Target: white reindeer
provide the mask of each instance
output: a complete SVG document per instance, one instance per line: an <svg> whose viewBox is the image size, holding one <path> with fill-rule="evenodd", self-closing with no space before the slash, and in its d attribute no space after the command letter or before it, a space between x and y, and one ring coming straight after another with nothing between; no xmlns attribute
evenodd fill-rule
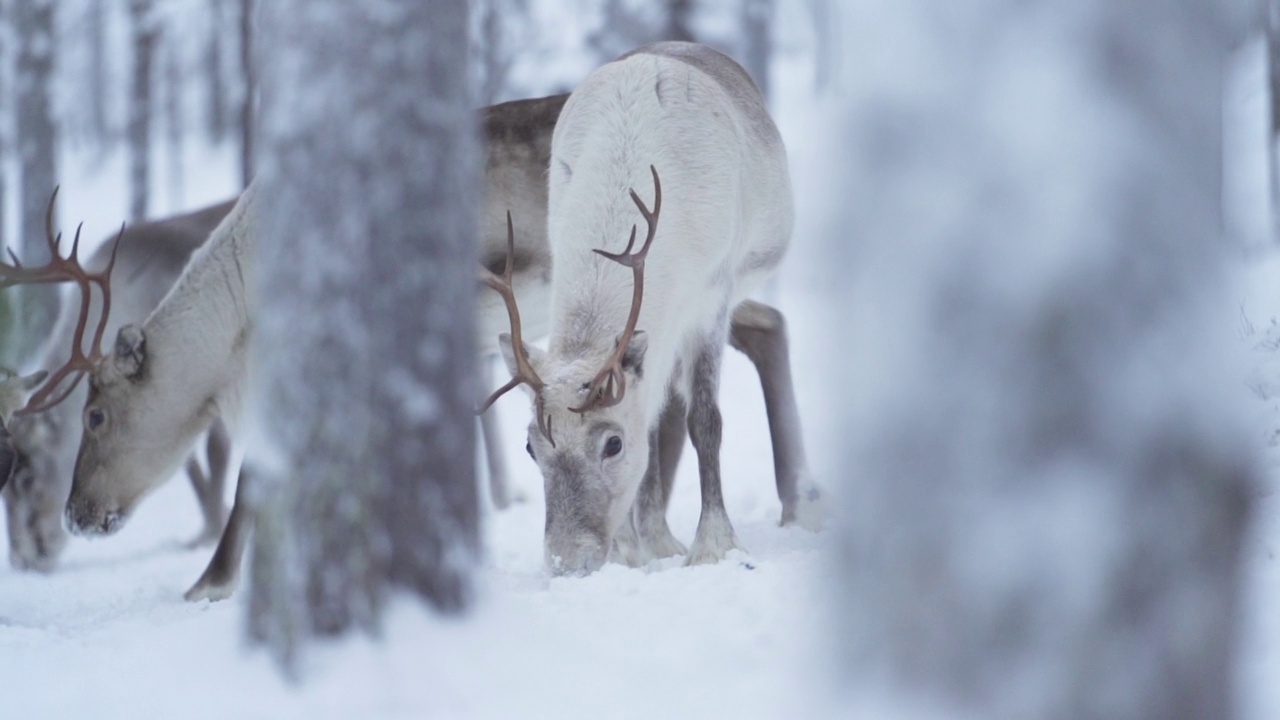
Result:
<svg viewBox="0 0 1280 720"><path fill-rule="evenodd" d="M175 471L187 447L217 417L233 428L239 421L254 307L254 209L257 193L251 186L190 262L173 288L143 323L120 328L113 351L96 360L90 374L90 392L84 409L84 430L65 518L72 531L104 535L119 529L142 498ZM484 230L480 255L483 265L496 266L508 253L502 232L492 232L493 220L512 208L520 217L545 218L546 194L543 179L549 156L551 132L566 95L503 104L485 109L483 117L488 144ZM208 569L186 595L189 600L224 598L234 592L241 555L252 524L243 496L248 483L242 469L230 518ZM549 255L543 233L529 234L514 252L516 263L515 284L524 299L543 296L549 275ZM478 328L494 329L501 311L497 304L480 302Z"/></svg>
<svg viewBox="0 0 1280 720"><path fill-rule="evenodd" d="M781 313L747 298L779 265L790 241L793 213L785 149L758 90L744 70L725 55L699 44L671 42L646 46L596 70L569 96L553 136L549 182L548 234L552 250L551 337L547 352L523 344L513 298L508 298L514 334L499 340L514 379L489 400L523 381L532 390L533 410L528 446L543 475L546 492L545 557L553 573L594 572L611 554L629 563L682 551L660 516L665 504L661 467L675 464L660 455L680 445L668 441L684 422L698 458L703 510L686 563L715 562L740 545L722 503L719 461L721 418L717 402L721 356L728 340L747 353L760 371L774 443L778 486L784 524L803 518L816 497L801 486L805 473ZM637 208L648 227L643 244L636 248ZM650 201L632 189L651 187Z"/></svg>
<svg viewBox="0 0 1280 720"><path fill-rule="evenodd" d="M245 355L255 305L252 291L255 193L251 188L192 259L178 282L144 324L121 328L112 351L93 360L90 395L83 414L85 430L67 510L67 523L85 533L106 533L118 529L141 498L174 471L185 449L215 415L235 426L246 375ZM488 146L481 257L484 266L495 269L506 255L509 265L508 285L533 309L528 318L533 328L547 325L547 305L538 299L545 297L550 276L550 253L544 232L547 204L545 173L549 162L552 130L565 98L559 96L504 104L486 109L483 117ZM212 561L186 596L190 600L227 598L236 586L239 563L252 523L243 498L248 482L242 470L232 512ZM654 489L645 495L664 509L675 462L664 462L652 472ZM502 219L508 210L532 222L536 232L522 233L518 247L503 237ZM495 299L480 299L478 329L490 338L499 321L501 307ZM774 455L801 459L797 433ZM665 531L665 517L656 512L647 519ZM754 348L777 345L750 341L742 347L751 355ZM772 384L758 361L766 389Z"/></svg>
<svg viewBox="0 0 1280 720"><path fill-rule="evenodd" d="M14 455L12 481L3 493L6 508L11 564L19 569L52 570L67 539L62 524L63 509L71 489L73 468L81 433L80 413L88 390L81 384L62 402L42 412L15 417L9 427ZM88 260L89 267L105 266L112 252L118 252L112 281L113 308L103 336L117 332L122 318L137 319L151 311L180 274L189 257L233 206L231 200L193 212L127 227L119 247L105 242ZM209 431L206 453L208 468L207 473L195 452L187 459L186 471L202 508L204 527L190 544L194 546L214 541L221 535L227 512L223 497L230 450L228 437L219 423ZM65 296L54 329L46 341L36 364L50 366L57 363L71 343L81 308L70 296ZM90 304L90 315L101 313L96 295ZM53 200L46 220L51 224ZM46 227L46 235L52 236L52 227Z"/></svg>

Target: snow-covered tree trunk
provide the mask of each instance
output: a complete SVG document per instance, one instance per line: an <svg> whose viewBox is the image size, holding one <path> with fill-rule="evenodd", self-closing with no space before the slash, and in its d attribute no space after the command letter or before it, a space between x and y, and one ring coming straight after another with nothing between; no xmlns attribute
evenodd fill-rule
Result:
<svg viewBox="0 0 1280 720"><path fill-rule="evenodd" d="M185 205L183 199L185 188L184 184L183 141L184 128L183 107L183 89L185 82L178 46L178 33L171 29L164 39L164 79L165 92L164 111L168 166L167 177L169 187L168 200L170 213L178 213Z"/></svg>
<svg viewBox="0 0 1280 720"><path fill-rule="evenodd" d="M691 22L694 6L693 0L667 0L667 22L663 39L677 41L694 41L694 34L691 28Z"/></svg>
<svg viewBox="0 0 1280 720"><path fill-rule="evenodd" d="M92 0L89 6L86 21L86 37L90 59L88 66L89 76L87 89L89 110L89 134L95 144L101 149L109 148L113 144L108 111L108 95L111 89L111 64L108 58L107 39L108 13L105 0Z"/></svg>
<svg viewBox="0 0 1280 720"><path fill-rule="evenodd" d="M840 217L830 242L841 333L831 374L847 398L845 527L838 554L842 671L866 717L1177 720L1230 718L1242 543L1256 467L1235 401L1243 395L1226 359L1233 344L1219 219L1221 75L1227 40L1217 4L1187 0L981 0L945 6L927 0L843 3L846 84Z"/></svg>
<svg viewBox="0 0 1280 720"><path fill-rule="evenodd" d="M7 173L10 143L10 124L13 119L11 102L0 103L0 256L7 258L9 244L7 202ZM14 297L16 292L0 293L0 365L15 365L18 341L17 332L19 326ZM13 36L10 30L11 13L8 0L0 0L0 98L9 98L9 87L10 49Z"/></svg>
<svg viewBox="0 0 1280 720"><path fill-rule="evenodd" d="M473 34L476 40L473 49L476 60L474 70L478 80L479 93L478 104L482 106L492 105L505 99L504 92L514 59L514 49L508 40L509 28L528 23L528 0L478 0L471 3Z"/></svg>
<svg viewBox="0 0 1280 720"><path fill-rule="evenodd" d="M15 144L18 152L21 175L21 193L18 231L11 244L17 254L28 264L41 264L49 259L44 239L45 217L48 201L56 183L56 148L57 130L53 115L52 100L56 41L55 28L56 2L52 0L11 0L17 44L14 82L16 99ZM34 350L34 339L51 323L55 313L57 294L52 286L22 288L11 294L19 312L21 336L15 346L14 361Z"/></svg>
<svg viewBox="0 0 1280 720"><path fill-rule="evenodd" d="M255 384L266 449L259 453L260 510L250 589L251 634L289 664L305 637L375 626L390 587L402 587L445 612L463 609L470 598L469 575L478 554L477 497L474 462L474 304L479 168L467 60L467 6L462 0L353 3L346 0L280 0L262 4L261 80L260 265Z"/></svg>
<svg viewBox="0 0 1280 720"><path fill-rule="evenodd" d="M1267 165L1270 188L1271 212L1273 239L1280 242L1280 0L1266 0L1265 17L1265 32L1267 40L1267 53L1269 104L1269 116L1267 146Z"/></svg>
<svg viewBox="0 0 1280 720"><path fill-rule="evenodd" d="M209 22L203 59L205 68L204 86L206 91L205 112L206 130L215 143L220 143L227 134L228 106L226 80L224 69L224 61L226 42L225 35L229 26L226 20L226 0L208 0L209 8Z"/></svg>
<svg viewBox="0 0 1280 720"><path fill-rule="evenodd" d="M770 64L773 48L774 0L745 0L742 5L742 27L744 44L743 61L744 66L755 81L767 102L770 98L771 90Z"/></svg>
<svg viewBox="0 0 1280 720"><path fill-rule="evenodd" d="M150 190L151 126L154 110L152 77L158 36L157 17L153 0L129 0L132 59L129 108L128 137L130 180L130 222L140 222L147 217Z"/></svg>
<svg viewBox="0 0 1280 720"><path fill-rule="evenodd" d="M8 237L7 226L7 174L11 136L10 124L13 119L9 77L10 61L10 51L13 35L10 30L10 22L11 14L8 0L0 0L0 98L6 99L0 106L0 254L7 258ZM0 316L6 311L0 305ZM8 327L0 321L0 328ZM0 340L5 336L0 331Z"/></svg>
<svg viewBox="0 0 1280 720"><path fill-rule="evenodd" d="M254 9L254 0L239 0L238 28L239 32L239 63L242 80L242 95L238 115L241 153L240 158L242 187L247 187L254 176L254 147L255 125L254 109L257 90L257 83L253 49Z"/></svg>

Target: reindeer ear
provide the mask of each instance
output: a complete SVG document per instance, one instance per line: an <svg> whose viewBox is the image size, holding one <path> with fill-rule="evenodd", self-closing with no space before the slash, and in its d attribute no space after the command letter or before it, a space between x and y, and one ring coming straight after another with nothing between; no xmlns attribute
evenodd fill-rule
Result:
<svg viewBox="0 0 1280 720"><path fill-rule="evenodd" d="M637 330L633 335L623 356L621 364L624 370L632 372L638 377L643 377L643 361L647 348L647 333Z"/></svg>
<svg viewBox="0 0 1280 720"><path fill-rule="evenodd" d="M142 329L135 324L122 326L118 332L114 351L113 360L115 367L123 377L134 378L141 372L146 360L146 344L145 335Z"/></svg>
<svg viewBox="0 0 1280 720"><path fill-rule="evenodd" d="M508 372L514 376L518 374L518 368L513 350L512 338L509 333L501 333L498 339L500 352ZM535 365L535 370L542 365L545 357L545 352L537 347L530 347L527 343L524 347L525 353L531 364Z"/></svg>
<svg viewBox="0 0 1280 720"><path fill-rule="evenodd" d="M49 373L43 370L41 370L19 379L19 383L23 391L32 391L41 383L46 379Z"/></svg>

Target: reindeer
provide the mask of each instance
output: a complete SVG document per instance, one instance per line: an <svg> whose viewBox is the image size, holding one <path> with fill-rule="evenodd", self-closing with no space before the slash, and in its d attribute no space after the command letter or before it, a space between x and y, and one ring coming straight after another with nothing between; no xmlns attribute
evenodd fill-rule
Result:
<svg viewBox="0 0 1280 720"><path fill-rule="evenodd" d="M188 264L181 277L144 323L120 327L113 351L94 360L83 418L84 429L65 515L68 527L83 534L108 534L119 529L142 498L172 473L192 440L217 417L233 429L239 424L247 376L247 354L254 310L254 209L257 191L251 186ZM492 218L512 207L522 217L545 218L546 197L544 180L554 122L567 95L501 104L483 111L488 150L481 255L482 264L497 266L507 254L501 234L491 232ZM252 523L244 496L250 480L242 467L230 516L209 567L186 595L189 600L225 598L234 591L242 552ZM544 294L550 271L544 233L533 233L512 254L516 267L514 284L526 300ZM496 329L492 315L501 309L480 302L478 328ZM498 446L489 435L490 458Z"/></svg>
<svg viewBox="0 0 1280 720"><path fill-rule="evenodd" d="M15 473L20 462L20 457L9 427L13 414L27 404L30 395L44 380L48 374L42 370L27 376L21 376L6 368L0 368L0 490L4 489L9 481Z"/></svg>
<svg viewBox="0 0 1280 720"><path fill-rule="evenodd" d="M246 351L252 331L256 190L250 187L193 258L172 290L141 325L120 328L113 351L95 361L83 418L85 428L66 512L68 525L84 533L110 533L122 526L137 501L175 469L183 450L213 417L220 417L233 429L238 425L246 378ZM547 201L545 174L550 160L551 136L566 95L505 103L485 110L483 126L488 142L480 254L483 266L496 270L507 257L506 288L535 310L526 316L534 332L547 324L545 299L551 275L550 253L545 232ZM253 521L244 498L251 479L242 467L230 516L215 554L201 577L184 596L189 600L226 598L235 590L242 553ZM482 300L478 305L477 331L496 334L504 302ZM520 244L496 231L509 209L518 218L529 218L535 230L521 235ZM666 502L661 487L653 493L657 502Z"/></svg>
<svg viewBox="0 0 1280 720"><path fill-rule="evenodd" d="M569 97L554 131L549 172L548 232L552 258L549 350L525 345L515 299L505 278L485 278L508 305L512 333L500 336L501 351L514 378L490 397L488 404L519 383L528 386L533 408L527 447L543 474L546 493L545 559L554 574L584 574L598 569L609 557L631 563L684 551L665 523L665 503L684 425L697 453L702 497L701 517L686 564L715 562L740 544L722 503L719 461L721 418L717 403L720 363L726 340L747 354L760 372L774 447L776 479L784 524L807 519L818 497L807 480L788 362L784 319L777 310L746 298L778 267L789 244L793 213L785 150L760 94L746 72L727 56L699 44L669 42L645 46L595 70ZM637 249L636 210L648 228ZM645 200L635 189L650 185L653 193Z"/></svg>
<svg viewBox="0 0 1280 720"><path fill-rule="evenodd" d="M67 540L61 517L71 488L73 466L79 444L81 424L79 413L87 393L83 385L76 387L64 401L40 413L19 415L11 426L14 459L13 482L3 493L6 505L11 564L20 569L51 570ZM188 258L230 209L234 201L226 201L197 211L170 218L140 224L127 229L119 247L114 278L114 311L104 330L114 334L120 325L118 318L140 318L155 307L181 271ZM207 474L196 452L187 459L186 472L201 506L204 528L188 545L199 546L216 540L221 533L227 511L223 500L230 448L225 429L217 423L209 431L206 446ZM40 354L39 365L53 365L71 342L81 308L74 302L62 302L60 315ZM117 246L105 242L88 258L89 266L104 266ZM55 194L46 217L46 239L53 245L52 220ZM97 302L90 301L90 314L101 312Z"/></svg>

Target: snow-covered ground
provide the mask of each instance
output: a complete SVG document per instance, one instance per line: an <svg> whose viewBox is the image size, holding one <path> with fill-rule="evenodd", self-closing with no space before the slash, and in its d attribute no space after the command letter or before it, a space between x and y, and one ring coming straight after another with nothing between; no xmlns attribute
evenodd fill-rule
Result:
<svg viewBox="0 0 1280 720"><path fill-rule="evenodd" d="M466 617L444 620L407 598L394 603L379 639L355 637L310 649L299 686L284 680L265 652L244 645L244 595L219 603L185 604L180 595L197 578L212 551L182 549L201 521L186 481L177 478L145 502L120 535L94 542L73 539L56 574L18 574L0 563L0 717L29 718L489 718L686 717L791 718L840 714L828 701L836 679L829 666L828 616L839 603L825 577L824 534L779 527L767 428L757 380L744 357L727 352L721 396L725 424L723 458L727 508L748 551L713 566L686 568L671 560L638 570L612 565L585 579L547 579L542 568L542 498L536 467L521 453L527 408L519 392L498 403L512 472L526 502L483 518L486 558L478 574L479 602ZM1238 298L1221 320L1237 328L1253 371L1241 393L1255 393L1259 442L1270 442L1267 477L1244 560L1247 580L1240 641L1239 694L1245 720L1280 718L1280 613L1280 497L1275 493L1280 467L1280 252L1255 245L1241 265ZM798 203L797 239L775 295L791 322L794 371L814 477L827 488L842 481L834 462L842 413L826 391L841 366L824 328L837 309L827 307L815 267L823 261L822 204L827 198L821 109L800 82L777 82L779 122L790 150ZM125 204L122 166L115 158L63 185L64 221L85 220L90 237L104 236L118 224ZM231 153L190 150L191 173L180 204L162 196L156 205L174 211L225 197L233 188ZM1256 238L1266 227L1240 198L1260 199L1259 162L1247 163L1250 126L1237 124L1235 167L1233 231ZM687 449L669 515L673 529L686 543L692 539L698 513L697 469ZM784 78L807 78L804 58L783 58L776 69ZM1245 79L1238 106L1255 119L1262 104ZM72 154L62 160L65 169L87 166Z"/></svg>

